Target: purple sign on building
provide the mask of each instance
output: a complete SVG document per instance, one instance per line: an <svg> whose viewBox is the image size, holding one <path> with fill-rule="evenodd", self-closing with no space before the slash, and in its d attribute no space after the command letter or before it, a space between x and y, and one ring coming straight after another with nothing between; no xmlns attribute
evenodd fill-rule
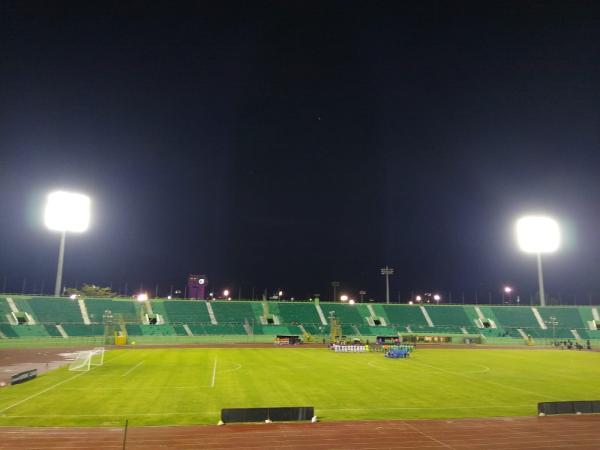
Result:
<svg viewBox="0 0 600 450"><path fill-rule="evenodd" d="M205 292L206 286L208 281L205 275L190 274L188 277L187 298L195 300L205 300Z"/></svg>

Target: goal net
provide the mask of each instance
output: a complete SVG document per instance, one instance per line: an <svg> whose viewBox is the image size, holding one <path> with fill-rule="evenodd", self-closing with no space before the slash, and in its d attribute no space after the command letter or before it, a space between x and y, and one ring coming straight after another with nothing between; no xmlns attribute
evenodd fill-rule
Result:
<svg viewBox="0 0 600 450"><path fill-rule="evenodd" d="M74 359L69 366L69 371L89 371L92 366L98 366L103 365L104 360L104 356L105 348L95 348L95 349L86 351L82 351L77 353Z"/></svg>

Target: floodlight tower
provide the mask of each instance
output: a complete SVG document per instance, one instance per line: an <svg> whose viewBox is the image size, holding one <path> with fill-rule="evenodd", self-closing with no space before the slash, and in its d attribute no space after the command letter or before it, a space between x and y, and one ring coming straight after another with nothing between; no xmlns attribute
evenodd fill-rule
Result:
<svg viewBox="0 0 600 450"><path fill-rule="evenodd" d="M544 285L541 254L553 252L557 250L560 244L560 231L558 223L553 218L542 216L527 216L517 220L516 227L517 240L521 250L527 253L534 253L537 257L538 280L540 299L540 306L546 306L545 298Z"/></svg>
<svg viewBox="0 0 600 450"><path fill-rule="evenodd" d="M340 285L340 282L336 281L333 281L329 284L332 286L333 290L333 302L337 301L337 297L336 295L337 289Z"/></svg>
<svg viewBox="0 0 600 450"><path fill-rule="evenodd" d="M61 191L57 191L48 195L45 211L45 225L51 230L61 232L57 272L55 286L54 295L58 297L61 293L63 265L66 236L67 231L72 232L82 232L86 231L89 225L90 215L90 199L86 195Z"/></svg>
<svg viewBox="0 0 600 450"><path fill-rule="evenodd" d="M386 280L386 303L388 304L390 303L389 298L389 275L393 275L394 273L394 269L387 266L385 266L385 267L381 269L381 274L385 276Z"/></svg>

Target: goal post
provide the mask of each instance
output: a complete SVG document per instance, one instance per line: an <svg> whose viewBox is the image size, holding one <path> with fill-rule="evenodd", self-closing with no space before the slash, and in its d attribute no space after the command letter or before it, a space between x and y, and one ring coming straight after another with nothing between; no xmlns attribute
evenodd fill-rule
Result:
<svg viewBox="0 0 600 450"><path fill-rule="evenodd" d="M98 366L103 365L104 361L104 355L105 349L101 347L90 350L77 352L74 360L70 363L69 367L69 371L79 371L81 372L90 370L91 366Z"/></svg>
<svg viewBox="0 0 600 450"><path fill-rule="evenodd" d="M104 355L105 349L102 347L97 347L99 348L94 348L91 352L90 365L93 366L99 366L103 365L104 359Z"/></svg>

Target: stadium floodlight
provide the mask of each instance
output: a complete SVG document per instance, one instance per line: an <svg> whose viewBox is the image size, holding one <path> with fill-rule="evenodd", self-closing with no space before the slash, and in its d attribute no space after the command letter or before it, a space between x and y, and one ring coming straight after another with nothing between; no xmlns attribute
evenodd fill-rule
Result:
<svg viewBox="0 0 600 450"><path fill-rule="evenodd" d="M223 292L223 296L225 297L229 297L230 292L229 289L225 289Z"/></svg>
<svg viewBox="0 0 600 450"><path fill-rule="evenodd" d="M509 286L505 286L504 288L504 292L507 294L508 294L512 293L513 289Z"/></svg>
<svg viewBox="0 0 600 450"><path fill-rule="evenodd" d="M386 303L388 304L390 303L389 294L389 276L394 274L394 269L387 266L387 265L383 268L381 268L381 274L385 276L386 282Z"/></svg>
<svg viewBox="0 0 600 450"><path fill-rule="evenodd" d="M147 301L148 299L148 294L146 293L141 293L136 296L138 297L136 297L139 302Z"/></svg>
<svg viewBox="0 0 600 450"><path fill-rule="evenodd" d="M554 252L559 248L561 239L559 225L554 219L544 216L527 216L520 219L516 222L516 232L518 245L523 252L537 254L538 279L540 300L540 306L545 306L545 299L543 274L541 254Z"/></svg>
<svg viewBox="0 0 600 450"><path fill-rule="evenodd" d="M348 303L351 305L354 305L355 304L355 300L354 299L350 299Z"/></svg>
<svg viewBox="0 0 600 450"><path fill-rule="evenodd" d="M340 298L341 301L344 302L348 301L349 298L348 295L341 295Z"/></svg>
<svg viewBox="0 0 600 450"><path fill-rule="evenodd" d="M422 297L419 295L418 294L415 298L415 299L417 302L421 302L422 301Z"/></svg>
<svg viewBox="0 0 600 450"><path fill-rule="evenodd" d="M441 300L441 296L438 294L435 294L434 293L433 298L438 304Z"/></svg>
<svg viewBox="0 0 600 450"><path fill-rule="evenodd" d="M61 293L65 242L67 232L82 232L86 231L89 225L90 217L90 198L82 194L58 191L48 195L45 211L45 224L48 229L61 232L61 236L57 272L54 295L59 297Z"/></svg>

